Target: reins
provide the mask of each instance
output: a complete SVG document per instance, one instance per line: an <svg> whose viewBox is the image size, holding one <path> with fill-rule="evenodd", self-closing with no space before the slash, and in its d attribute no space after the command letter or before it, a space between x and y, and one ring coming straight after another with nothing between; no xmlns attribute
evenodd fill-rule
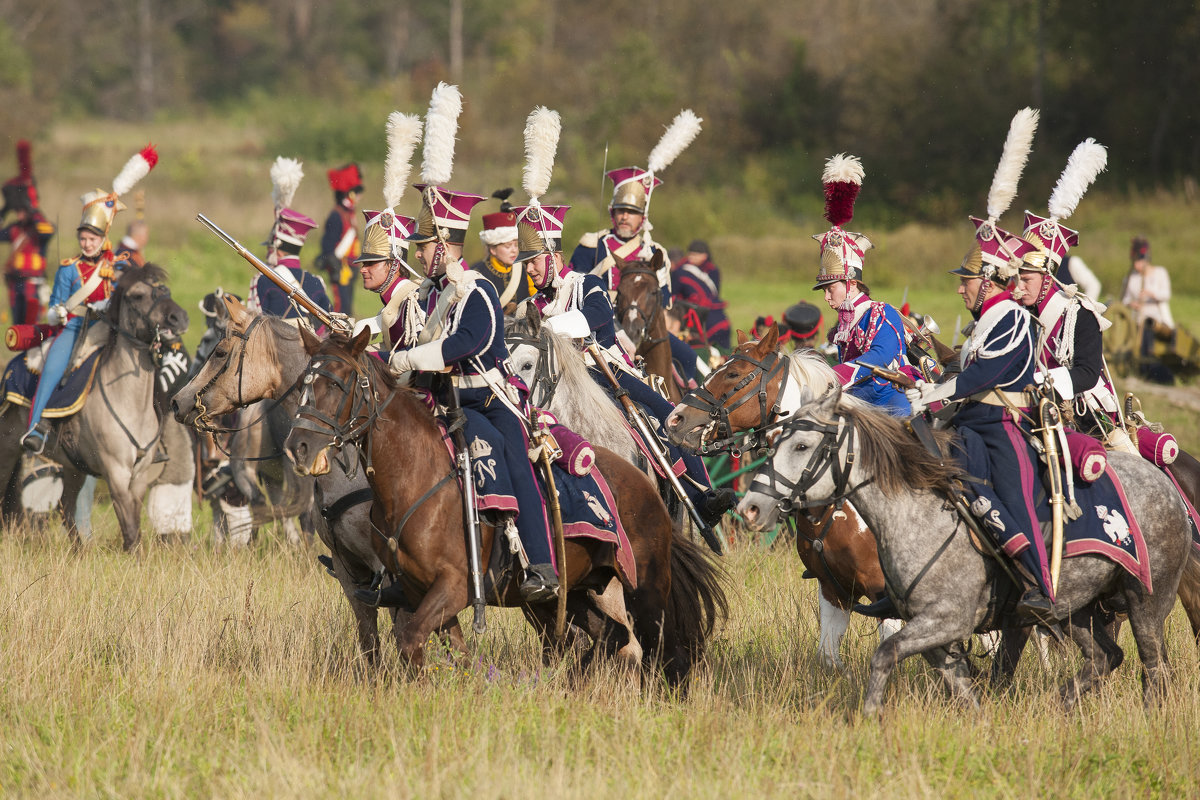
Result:
<svg viewBox="0 0 1200 800"><path fill-rule="evenodd" d="M653 308L648 315L637 300L630 300L626 312L630 308L635 309L645 319L643 339L639 349L644 346L648 349L659 345L669 340L669 334L661 337L649 338L652 327L664 310L659 287L657 272L645 265L639 266L621 267L621 274L622 282L626 276L647 275L653 279L654 287L650 293L655 299Z"/></svg>
<svg viewBox="0 0 1200 800"><path fill-rule="evenodd" d="M727 365L742 361L751 365L752 369L727 391L717 398L704 385L682 397L682 404L695 408L707 414L714 424L718 440L701 445L701 453L709 453L729 448L735 455L740 455L739 443L776 422L781 414L781 403L790 373L788 357L775 350L759 361L744 353L735 352L729 358ZM759 425L741 434L733 435L729 416L752 398L757 398L759 407ZM768 410L767 395L770 384L782 370L783 375L774 403ZM726 404L758 379L757 391L749 391L727 408Z"/></svg>

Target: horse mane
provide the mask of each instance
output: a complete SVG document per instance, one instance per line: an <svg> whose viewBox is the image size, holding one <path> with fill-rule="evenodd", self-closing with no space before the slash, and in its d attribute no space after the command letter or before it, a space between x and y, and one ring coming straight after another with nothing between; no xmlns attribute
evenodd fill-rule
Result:
<svg viewBox="0 0 1200 800"><path fill-rule="evenodd" d="M802 348L791 353L789 357L789 377L800 386L807 386L815 393L819 395L840 384L837 375L822 355L813 348ZM843 400L855 399L847 395L843 395Z"/></svg>
<svg viewBox="0 0 1200 800"><path fill-rule="evenodd" d="M860 401L846 402L849 396L843 395L837 407L855 427L859 440L859 462L880 487L884 494L891 496L906 490L925 490L948 489L950 482L962 472L950 458L940 459L923 446L906 427L903 420ZM949 447L954 436L953 431L934 431L935 439L943 453L949 453Z"/></svg>
<svg viewBox="0 0 1200 800"><path fill-rule="evenodd" d="M256 337L256 341L260 341L264 356L270 363L277 363L279 359L277 343L278 340L299 340L300 334L295 326L282 318L261 314L257 316L263 316L264 320L262 324L268 327L272 335L267 337Z"/></svg>
<svg viewBox="0 0 1200 800"><path fill-rule="evenodd" d="M153 285L166 285L169 276L165 269L148 261L142 267L132 266L122 270L113 288L105 314L105 318L109 325L108 337L101 358L101 363L105 363L113 351L119 335L121 309L126 294L134 285L144 282Z"/></svg>

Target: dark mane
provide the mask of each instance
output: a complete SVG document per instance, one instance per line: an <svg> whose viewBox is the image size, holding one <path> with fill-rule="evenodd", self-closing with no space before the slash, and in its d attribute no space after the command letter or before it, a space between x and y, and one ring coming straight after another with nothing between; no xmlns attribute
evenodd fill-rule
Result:
<svg viewBox="0 0 1200 800"><path fill-rule="evenodd" d="M153 285L166 285L168 278L167 272L155 264L149 262L140 267L130 266L122 271L113 288L108 307L104 313L109 325L108 339L105 348L105 354L100 357L105 362L113 350L117 340L122 303L126 294L133 286L143 282Z"/></svg>
<svg viewBox="0 0 1200 800"><path fill-rule="evenodd" d="M372 379L378 379L386 389L398 388L397 377L387 368L383 360L364 351L362 361ZM342 351L341 355L349 358L351 338L348 334L339 330L332 330L325 339L322 350L332 346ZM407 387L398 387L409 391L409 393L414 393Z"/></svg>
<svg viewBox="0 0 1200 800"><path fill-rule="evenodd" d="M907 489L931 489L948 488L950 481L961 472L948 455L944 464L922 445L905 426L903 420L868 406L840 406L839 410L855 425L859 440L858 449L862 465L869 472L885 494L892 495ZM950 431L935 431L935 437L943 452L949 454L954 434Z"/></svg>

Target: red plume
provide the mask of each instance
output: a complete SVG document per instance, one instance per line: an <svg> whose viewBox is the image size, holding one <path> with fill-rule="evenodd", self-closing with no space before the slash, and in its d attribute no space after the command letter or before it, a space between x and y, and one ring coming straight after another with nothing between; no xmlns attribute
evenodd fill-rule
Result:
<svg viewBox="0 0 1200 800"><path fill-rule="evenodd" d="M832 224L840 227L852 219L855 201L862 185L848 182L833 182L825 185L825 193L826 203L825 218Z"/></svg>
<svg viewBox="0 0 1200 800"><path fill-rule="evenodd" d="M140 155L148 164L151 170L156 166L158 159L158 155L156 151L155 146L151 143L141 150Z"/></svg>
<svg viewBox="0 0 1200 800"><path fill-rule="evenodd" d="M16 144L17 157L19 168L19 179L26 182L32 181L33 177L33 170L31 146L29 140L21 139Z"/></svg>

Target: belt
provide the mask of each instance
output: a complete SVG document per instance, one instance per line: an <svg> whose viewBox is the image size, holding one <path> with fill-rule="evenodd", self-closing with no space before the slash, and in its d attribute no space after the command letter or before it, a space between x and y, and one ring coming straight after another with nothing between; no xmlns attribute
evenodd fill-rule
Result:
<svg viewBox="0 0 1200 800"><path fill-rule="evenodd" d="M453 382L460 388L472 389L491 388L495 385L502 385L505 379L498 369L494 367L481 374L452 376Z"/></svg>
<svg viewBox="0 0 1200 800"><path fill-rule="evenodd" d="M984 404L1009 408L1014 407L1021 410L1029 410L1037 404L1032 402L1030 396L1025 392L1012 392L996 389L990 389L968 396L967 400Z"/></svg>

